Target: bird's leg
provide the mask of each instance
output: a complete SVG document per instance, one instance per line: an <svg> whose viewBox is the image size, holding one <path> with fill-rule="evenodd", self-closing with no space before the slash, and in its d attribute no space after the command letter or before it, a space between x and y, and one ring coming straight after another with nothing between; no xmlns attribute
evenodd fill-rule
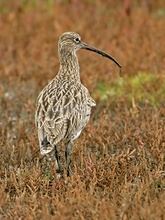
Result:
<svg viewBox="0 0 165 220"><path fill-rule="evenodd" d="M54 152L55 154L57 167L56 172L59 176L60 177L62 177L62 170L60 162L60 156L57 150L57 146L55 144L54 148Z"/></svg>
<svg viewBox="0 0 165 220"><path fill-rule="evenodd" d="M71 160L69 156L70 156L71 142L70 140L67 144L65 151L66 164L67 172L67 176L69 176L69 171L71 171L70 164Z"/></svg>

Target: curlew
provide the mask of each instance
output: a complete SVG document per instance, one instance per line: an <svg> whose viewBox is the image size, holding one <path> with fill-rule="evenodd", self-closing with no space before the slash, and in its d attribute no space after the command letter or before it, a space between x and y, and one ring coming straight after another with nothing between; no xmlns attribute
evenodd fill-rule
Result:
<svg viewBox="0 0 165 220"><path fill-rule="evenodd" d="M91 108L95 106L96 104L94 100L90 95L86 87L81 83L78 59L76 52L80 49L84 49L92 51L102 55L110 59L117 64L120 69L120 75L121 73L121 65L111 56L104 52L85 43L81 41L81 37L77 33L71 32L66 32L61 35L58 44L58 53L60 60L60 65L58 73L55 77L40 93L37 100L36 107L36 112L35 119L38 132L39 143L40 147L40 151L42 155L46 155L54 151L54 155L56 160L57 167L56 168L56 172L62 177L62 168L60 162L60 156L57 149L57 144L62 141L65 141L66 145L65 154L67 169L67 176L69 176L69 168L70 160L69 156L71 148L72 141L78 137L85 126L88 122L90 117L91 112Z"/></svg>

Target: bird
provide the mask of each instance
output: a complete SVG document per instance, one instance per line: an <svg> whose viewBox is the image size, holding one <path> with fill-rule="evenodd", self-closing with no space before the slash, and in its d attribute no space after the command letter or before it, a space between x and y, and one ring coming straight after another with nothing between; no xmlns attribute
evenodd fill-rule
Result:
<svg viewBox="0 0 165 220"><path fill-rule="evenodd" d="M41 155L46 155L52 152L55 158L56 164L56 173L61 177L63 177L63 172L62 167L60 161L60 156L57 145L64 141L66 145L65 154L67 172L67 176L71 175L70 174L70 152L73 140L77 139L88 122L91 114L91 110L96 104L95 100L91 97L88 90L81 82L80 75L80 71L78 59L76 52L81 49L85 49L99 54L105 57L110 59L118 65L121 74L121 66L115 58L104 52L82 41L80 35L74 32L64 32L60 37L58 43L58 52L60 63L59 70L57 74L43 89L39 94L36 103L35 123L37 128L40 150Z"/></svg>

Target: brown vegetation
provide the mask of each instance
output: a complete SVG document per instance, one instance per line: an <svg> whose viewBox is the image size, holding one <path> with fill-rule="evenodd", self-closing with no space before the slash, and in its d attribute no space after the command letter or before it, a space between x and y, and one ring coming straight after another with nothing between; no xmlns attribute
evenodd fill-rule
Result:
<svg viewBox="0 0 165 220"><path fill-rule="evenodd" d="M165 74L165 45L164 37L165 10L163 0L151 1L150 8L146 5L148 1L135 1L129 7L129 14L126 10L123 1L79 1L75 0L67 1L58 0L55 4L53 0L43 1L17 1L0 1L0 219L117 219L147 219L154 220L165 219ZM72 168L74 172L68 179L68 185L63 180L57 181L55 177L55 170L52 164L48 165L47 161L40 155L37 134L34 122L35 106L36 98L43 87L54 77L58 70L59 62L57 51L57 44L60 34L66 31L78 32L82 37L84 41L109 53L117 59L123 67L123 79L118 78L118 69L112 62L100 56L87 51L78 51L82 82L86 85L97 102L97 107L93 109L91 120L81 135L74 143L72 150ZM65 155L62 147L61 156Z"/></svg>

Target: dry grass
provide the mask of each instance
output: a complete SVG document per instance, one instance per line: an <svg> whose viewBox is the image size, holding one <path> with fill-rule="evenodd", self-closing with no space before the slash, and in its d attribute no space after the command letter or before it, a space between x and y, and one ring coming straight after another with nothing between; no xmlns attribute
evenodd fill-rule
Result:
<svg viewBox="0 0 165 220"><path fill-rule="evenodd" d="M165 219L165 82L165 56L164 31L165 15L164 0L151 1L151 8L147 5L147 1L134 1L128 13L122 1L83 1L38 1L16 1L0 1L0 124L0 219L120 219L125 220L129 219L154 220ZM35 101L39 92L54 76L58 69L59 63L57 51L57 41L60 34L66 31L74 31L79 33L86 42L108 52L116 58L123 66L123 79L118 79L118 68L110 61L92 53L85 51L78 52L80 62L82 82L88 87L93 96L97 101L97 106L94 110L89 124L84 130L80 138L75 141L72 151L72 164L74 172L66 185L63 180L58 181L54 178L55 174L53 166L48 164L40 155L36 130L34 123ZM65 150L61 149L62 156Z"/></svg>

